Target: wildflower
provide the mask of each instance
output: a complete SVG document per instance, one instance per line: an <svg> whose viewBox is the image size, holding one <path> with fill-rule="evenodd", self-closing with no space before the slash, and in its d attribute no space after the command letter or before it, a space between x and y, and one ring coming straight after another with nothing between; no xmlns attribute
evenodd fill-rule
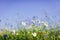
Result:
<svg viewBox="0 0 60 40"><path fill-rule="evenodd" d="M7 34L2 35L5 37L7 37Z"/></svg>
<svg viewBox="0 0 60 40"><path fill-rule="evenodd" d="M13 29L12 34L15 34L17 32L14 30Z"/></svg>
<svg viewBox="0 0 60 40"><path fill-rule="evenodd" d="M48 23L44 23L45 26L48 27Z"/></svg>
<svg viewBox="0 0 60 40"><path fill-rule="evenodd" d="M4 40L6 40L7 34L2 35L4 36Z"/></svg>
<svg viewBox="0 0 60 40"><path fill-rule="evenodd" d="M22 25L25 26L26 26L26 22L22 22Z"/></svg>
<svg viewBox="0 0 60 40"><path fill-rule="evenodd" d="M34 36L35 38L37 34L35 32L31 34Z"/></svg>

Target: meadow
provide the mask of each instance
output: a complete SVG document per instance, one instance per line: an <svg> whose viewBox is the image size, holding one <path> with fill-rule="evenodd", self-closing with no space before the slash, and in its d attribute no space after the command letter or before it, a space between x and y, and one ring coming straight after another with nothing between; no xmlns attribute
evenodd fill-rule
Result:
<svg viewBox="0 0 60 40"><path fill-rule="evenodd" d="M33 23L32 21L29 25L24 21L21 23L21 27L19 28L17 29L19 30L12 29L14 30L9 30L3 29L0 33L0 40L60 40L60 31L59 27L60 27L57 23L55 26L55 29L53 25L49 25L48 22L44 22L39 20L35 20L34 18ZM26 26L27 24L28 26L28 28L26 28Z"/></svg>

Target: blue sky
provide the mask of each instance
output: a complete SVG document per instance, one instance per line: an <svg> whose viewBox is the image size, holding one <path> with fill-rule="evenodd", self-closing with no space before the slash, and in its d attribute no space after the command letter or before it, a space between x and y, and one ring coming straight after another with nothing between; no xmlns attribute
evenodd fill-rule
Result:
<svg viewBox="0 0 60 40"><path fill-rule="evenodd" d="M32 19L33 16L37 16L41 19L45 19L44 18L46 14L45 13L46 10L48 16L53 20L59 21L60 20L59 16L60 18L60 1L53 0L52 2L52 0L50 1L45 0L47 1L42 0L44 1L38 1L40 0L36 1L20 1L14 0L16 1L12 0L14 1L10 0L12 1L0 1L0 19L2 20L0 24L3 25L7 22L11 24L16 25L16 22L19 21L26 19L30 19L28 18ZM56 17L55 18L55 16L56 16Z"/></svg>

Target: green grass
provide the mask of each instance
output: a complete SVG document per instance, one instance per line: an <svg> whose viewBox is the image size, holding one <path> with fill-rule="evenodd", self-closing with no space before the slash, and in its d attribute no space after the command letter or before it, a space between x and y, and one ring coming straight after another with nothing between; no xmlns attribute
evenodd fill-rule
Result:
<svg viewBox="0 0 60 40"><path fill-rule="evenodd" d="M0 40L60 40L60 30L58 28L54 29L54 28L46 29L46 28L42 28L42 29L40 28L33 27L29 29L20 29L18 31L15 31L15 33L13 33L13 31L7 31L7 30L2 31L2 33L0 33ZM35 34L34 34L35 33ZM35 36L34 36L35 35Z"/></svg>

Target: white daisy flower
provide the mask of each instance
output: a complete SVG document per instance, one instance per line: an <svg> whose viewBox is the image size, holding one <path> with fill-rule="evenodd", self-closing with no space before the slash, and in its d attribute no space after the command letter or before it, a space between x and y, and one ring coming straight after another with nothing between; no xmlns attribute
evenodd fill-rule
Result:
<svg viewBox="0 0 60 40"><path fill-rule="evenodd" d="M48 23L44 23L45 26L48 27Z"/></svg>
<svg viewBox="0 0 60 40"><path fill-rule="evenodd" d="M37 34L35 32L31 34L34 36L35 38Z"/></svg>
<svg viewBox="0 0 60 40"><path fill-rule="evenodd" d="M26 26L26 22L22 22L22 25L25 26Z"/></svg>
<svg viewBox="0 0 60 40"><path fill-rule="evenodd" d="M14 30L12 30L12 34L15 34L17 32Z"/></svg>

